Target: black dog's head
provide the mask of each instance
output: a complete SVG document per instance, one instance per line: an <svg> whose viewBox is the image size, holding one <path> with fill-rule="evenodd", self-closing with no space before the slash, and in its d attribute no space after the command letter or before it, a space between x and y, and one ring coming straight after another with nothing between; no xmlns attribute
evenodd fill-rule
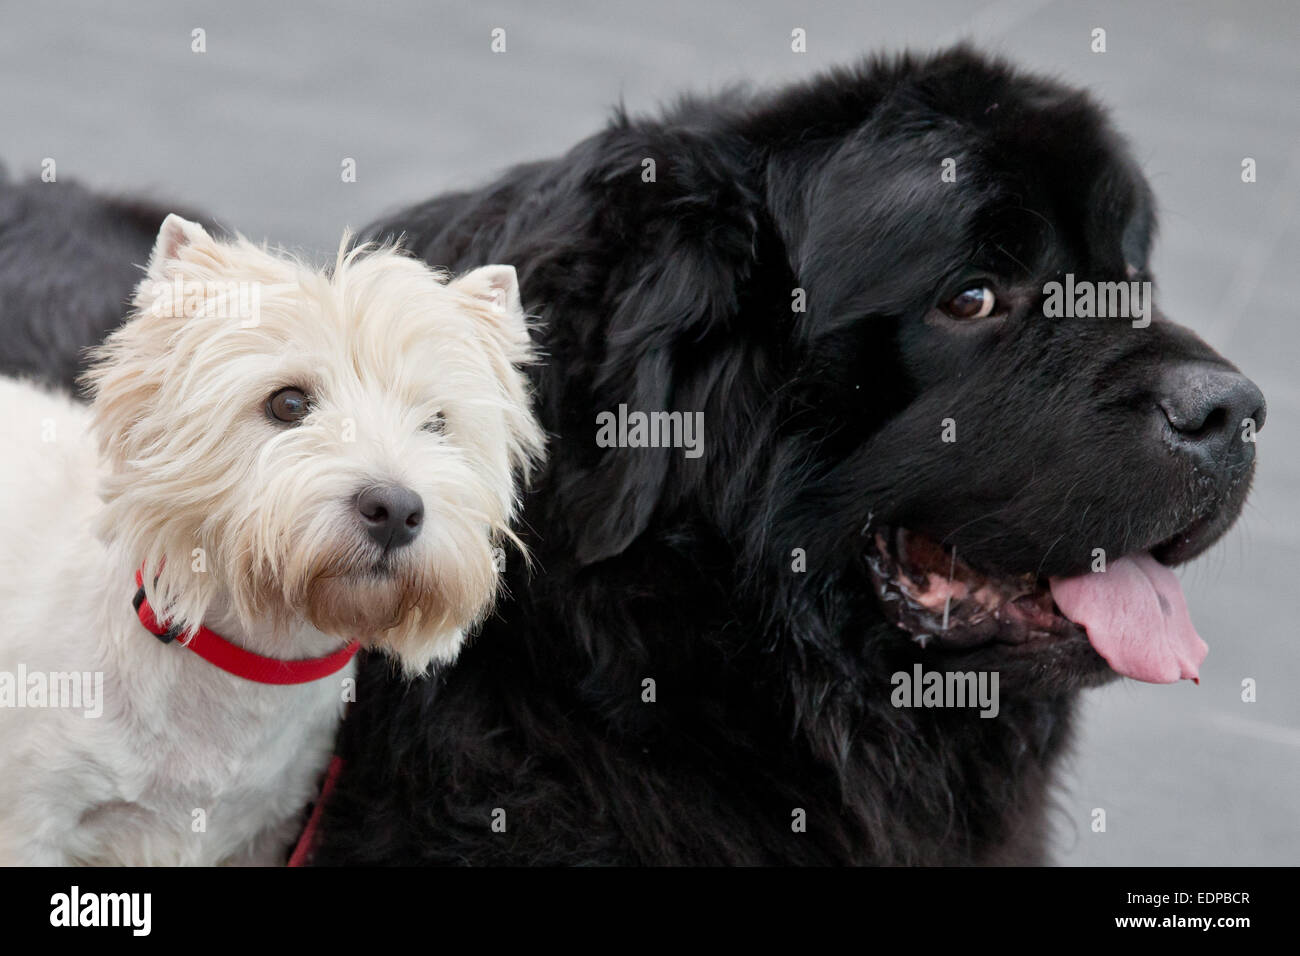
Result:
<svg viewBox="0 0 1300 956"><path fill-rule="evenodd" d="M877 75L877 100L865 120L815 156L805 141L771 162L772 213L809 310L796 329L805 349L800 392L840 460L818 453L838 502L865 505L867 563L890 618L945 659L1075 681L1102 670L1095 648L1120 672L1155 682L1194 676L1204 650L1189 623L1178 582L1162 568L1200 554L1235 520L1248 490L1265 401L1257 388L1203 342L1153 309L1148 261L1155 221L1151 192L1122 143L1086 95L959 54ZM847 506L835 516L847 523L860 515Z"/></svg>
<svg viewBox="0 0 1300 956"><path fill-rule="evenodd" d="M574 549L586 565L707 525L735 549L736 580L799 640L809 639L799 614L815 613L824 642L839 647L854 629L893 660L1002 672L1004 688L1054 694L1120 673L1157 682L1193 676L1204 652L1169 567L1197 555L1231 526L1247 495L1265 402L1258 389L1190 331L1168 320L1151 304L1149 257L1155 221L1151 191L1116 132L1085 94L959 50L926 60L903 59L825 77L765 101L683 108L675 136L654 128L624 147L629 167L640 153L661 158L657 191L629 210L625 180L610 178L626 241L647 246L608 265L604 337L588 383L598 407L703 409L705 453L697 463L643 450L610 450L562 477L577 515ZM571 427L589 432L589 401ZM673 213L651 227L648 207Z"/></svg>

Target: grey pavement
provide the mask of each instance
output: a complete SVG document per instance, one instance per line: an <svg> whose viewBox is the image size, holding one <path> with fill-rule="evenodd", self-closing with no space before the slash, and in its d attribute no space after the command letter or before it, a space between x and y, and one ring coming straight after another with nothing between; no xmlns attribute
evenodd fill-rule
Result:
<svg viewBox="0 0 1300 956"><path fill-rule="evenodd" d="M15 176L35 175L44 157L55 158L59 177L121 192L144 192L210 210L228 226L323 257L336 246L344 225L361 226L383 211L453 188L474 186L514 162L556 154L599 127L620 99L634 112L652 110L684 90L711 91L739 81L766 87L877 51L932 46L963 37L1096 91L1129 136L1161 202L1164 225L1155 263L1164 310L1200 332L1261 384L1270 404L1255 492L1242 522L1219 546L1181 572L1196 623L1212 648L1199 685L1153 686L1124 682L1087 694L1078 744L1057 798L1055 855L1065 864L1295 864L1300 858L1297 796L1300 788L1300 651L1296 607L1300 561L1300 328L1295 317L1300 253L1300 7L1290 0L1074 3L1024 0L966 3L955 0L703 3L695 0L439 3L68 2L8 4L0 15L0 159ZM346 156L357 160L357 183L343 184L339 167ZM790 52L790 30L807 30L808 53ZM1240 182L1242 157L1257 160L1258 182ZM1107 30L1107 53L1089 52L1093 27ZM506 53L490 52L490 30L506 29ZM1257 680L1258 701L1241 702L1242 679ZM207 53L190 52L193 29L206 30ZM1091 830L1092 808L1106 809L1106 833Z"/></svg>

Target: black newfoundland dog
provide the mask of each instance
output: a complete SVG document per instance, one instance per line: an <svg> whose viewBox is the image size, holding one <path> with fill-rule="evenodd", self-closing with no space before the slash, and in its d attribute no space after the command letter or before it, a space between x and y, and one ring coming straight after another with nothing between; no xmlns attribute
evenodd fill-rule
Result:
<svg viewBox="0 0 1300 956"><path fill-rule="evenodd" d="M485 189L437 198L373 225L367 238L396 237L430 263L459 270L490 262L514 262L547 359L534 371L541 415L552 436L549 465L527 499L525 536L537 562L509 561L509 596L452 668L428 681L405 683L380 660L369 661L340 745L347 766L326 809L316 864L957 864L1042 862L1052 771L1068 743L1077 693L1121 674L1154 682L1194 677L1204 651L1170 567L1203 552L1231 525L1246 498L1264 406L1258 388L1191 333L1150 309L1148 255L1155 224L1151 192L1120 138L1086 94L960 49L932 57L878 61L767 95L687 100L659 120L619 119L559 159L518 167ZM699 447L601 447L600 419L672 411L704 424ZM896 690L918 672L998 675L996 717L970 707L926 707Z"/></svg>
<svg viewBox="0 0 1300 956"><path fill-rule="evenodd" d="M1049 283L1146 283L1155 218L1151 192L1120 138L1086 94L960 49L931 58L879 61L764 96L688 100L657 121L623 117L558 159L521 166L482 190L439 197L374 225L369 238L398 237L427 262L459 270L491 261L515 263L547 357L535 376L552 462L526 503L527 537L539 567L512 563L508 599L452 669L428 683L406 684L373 660L344 733L345 774L327 810L316 863L618 864L1031 863L1043 860L1051 772L1067 743L1077 692L1121 674L1159 682L1194 676L1204 650L1169 567L1201 553L1233 523L1249 488L1261 392L1193 334L1158 314L1051 315ZM991 720L973 709L894 707L892 674L925 671L997 672L1001 707ZM597 417L620 409L703 413L702 455L675 448L599 447Z"/></svg>

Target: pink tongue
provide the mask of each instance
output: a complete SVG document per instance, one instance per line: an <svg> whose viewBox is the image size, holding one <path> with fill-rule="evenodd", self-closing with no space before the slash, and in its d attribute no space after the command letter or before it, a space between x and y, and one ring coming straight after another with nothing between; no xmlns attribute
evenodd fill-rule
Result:
<svg viewBox="0 0 1300 956"><path fill-rule="evenodd" d="M1106 571L1050 580L1051 594L1064 616L1085 628L1093 648L1120 674L1146 682L1169 683L1184 679L1197 679L1199 667L1209 650L1193 627L1180 583L1174 573L1147 553L1135 553L1109 563Z"/></svg>

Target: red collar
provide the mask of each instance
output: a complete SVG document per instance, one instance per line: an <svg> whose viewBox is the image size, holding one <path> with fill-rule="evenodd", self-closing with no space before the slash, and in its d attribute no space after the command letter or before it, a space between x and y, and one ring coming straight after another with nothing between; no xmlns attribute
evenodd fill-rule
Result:
<svg viewBox="0 0 1300 956"><path fill-rule="evenodd" d="M290 685L311 682L338 672L346 666L361 646L355 641L331 654L318 658L288 661L262 656L235 645L205 627L201 627L188 641L181 644L223 671L254 682L275 685ZM182 632L158 622L145 596L142 574L137 570L136 581L138 588L133 603L139 618L145 628L165 643L172 643Z"/></svg>

